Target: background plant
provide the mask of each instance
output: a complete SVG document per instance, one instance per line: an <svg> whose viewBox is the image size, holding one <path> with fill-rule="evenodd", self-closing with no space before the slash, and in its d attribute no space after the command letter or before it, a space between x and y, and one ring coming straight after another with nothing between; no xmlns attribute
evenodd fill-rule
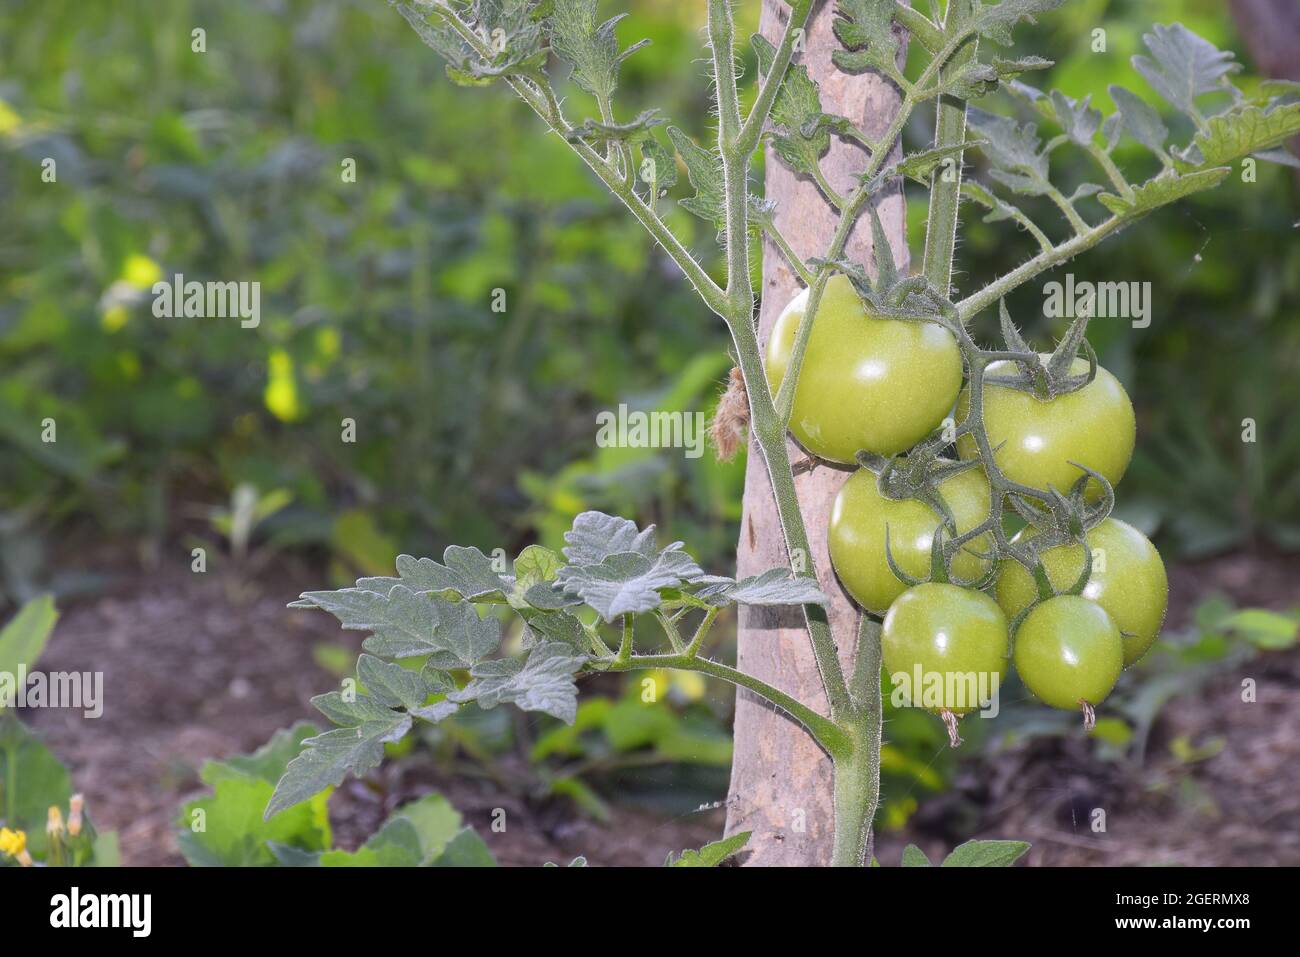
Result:
<svg viewBox="0 0 1300 957"><path fill-rule="evenodd" d="M0 867L29 865L35 862L50 866L115 866L118 860L116 833L98 833L86 812L82 796L74 795L67 769L17 718L7 693L0 700L0 824L4 837L0 841ZM36 669L37 662L58 617L52 599L47 596L29 602L0 629L0 671L10 688L15 688L21 666L24 677Z"/></svg>

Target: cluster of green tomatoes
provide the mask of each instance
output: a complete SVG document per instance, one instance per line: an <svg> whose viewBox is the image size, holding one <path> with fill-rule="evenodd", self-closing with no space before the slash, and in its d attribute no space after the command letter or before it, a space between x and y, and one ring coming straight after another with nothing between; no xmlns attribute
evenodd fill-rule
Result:
<svg viewBox="0 0 1300 957"><path fill-rule="evenodd" d="M1126 667L1141 659L1157 637L1167 606L1167 577L1160 555L1142 532L1108 515L1070 540L1036 548L1034 539L1046 533L1032 523L1008 541L1029 563L1004 555L990 528L952 555L943 574L935 575L932 549L936 535L959 536L987 524L996 501L974 434L968 431L955 441L956 460L938 459L945 477L933 487L948 515L919 498L892 496L876 471L861 466L843 485L830 514L829 545L832 562L845 589L866 611L883 616L882 651L887 675L981 675L997 688L1012 664L1033 696L1055 709L1083 710L1087 723ZM936 322L901 321L872 314L844 275L829 279L805 350L789 429L808 452L829 462L847 465L904 454L948 423L960 427L972 402L961 350L951 331ZM1136 425L1131 402L1117 378L1099 366L1083 386L1046 397L1010 383L1015 360L997 360L984 369L981 419L999 485L1061 492L1075 488L1081 503L1098 499L1103 488L1079 466L1118 484L1134 450ZM767 375L774 390L784 377L807 304L807 290L785 307L767 346ZM950 696L961 682L944 682L950 693L922 704L945 717L955 738L955 717L982 705ZM1074 373L1089 369L1086 360L1072 359Z"/></svg>

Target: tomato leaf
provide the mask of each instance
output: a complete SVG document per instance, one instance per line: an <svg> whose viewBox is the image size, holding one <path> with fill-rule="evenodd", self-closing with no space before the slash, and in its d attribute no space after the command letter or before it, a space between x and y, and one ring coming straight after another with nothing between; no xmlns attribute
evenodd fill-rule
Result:
<svg viewBox="0 0 1300 957"><path fill-rule="evenodd" d="M1133 197L1130 201L1110 193L1099 193L1098 200L1110 211L1118 215L1141 215L1191 194L1217 186L1230 172L1229 167L1219 167L1178 176L1173 170L1167 170L1143 184L1135 188Z"/></svg>
<svg viewBox="0 0 1300 957"><path fill-rule="evenodd" d="M1195 101L1200 95L1228 90L1227 76L1241 69L1231 51L1221 51L1208 41L1189 30L1180 23L1166 26L1157 24L1143 38L1154 59L1136 54L1132 59L1133 65L1159 95L1184 114L1195 117L1199 116Z"/></svg>
<svg viewBox="0 0 1300 957"><path fill-rule="evenodd" d="M349 774L359 777L378 766L383 757L385 744L399 741L412 727L412 718L403 712L391 711L387 719L365 721L357 726L340 728L305 740L306 749L289 763L264 812L263 819L268 821L279 812L298 804L330 786L337 786Z"/></svg>
<svg viewBox="0 0 1300 957"><path fill-rule="evenodd" d="M471 669L471 681L465 688L448 694L448 700L461 703L473 700L482 708L491 709L504 702L512 703L524 710L542 711L570 724L575 720L577 688L572 676L585 664L586 657L565 643L544 641L533 646L526 659L512 658L484 662Z"/></svg>
<svg viewBox="0 0 1300 957"><path fill-rule="evenodd" d="M903 867L930 867L932 864L927 855L915 844L908 844L904 849L902 856L901 863Z"/></svg>
<svg viewBox="0 0 1300 957"><path fill-rule="evenodd" d="M598 24L596 14L598 0L555 0L554 9L549 21L551 46L558 56L573 67L571 78L584 91L600 99L610 99L617 88L619 71L622 61L651 41L642 40L619 52L615 28L627 14L620 14Z"/></svg>
<svg viewBox="0 0 1300 957"><path fill-rule="evenodd" d="M1009 46L1013 44L1012 30L1022 19L1034 24L1036 15L1053 10L1061 5L1065 0L1002 0L995 5L979 2L975 3L971 24L973 28L979 35L1003 46Z"/></svg>
<svg viewBox="0 0 1300 957"><path fill-rule="evenodd" d="M388 662L369 654L362 654L358 659L357 676L371 697L384 706L412 709L420 707L429 695L424 681L418 672L411 671L397 664Z"/></svg>
<svg viewBox="0 0 1300 957"><path fill-rule="evenodd" d="M653 181L656 189L656 198L674 186L677 182L678 176L675 158L672 152L661 144L657 138L649 136L639 144L643 160L641 175L643 180L648 184ZM648 169L646 163L652 164Z"/></svg>
<svg viewBox="0 0 1300 957"><path fill-rule="evenodd" d="M789 569L777 568L737 581L726 578L712 583L697 592L696 596L712 605L724 606L732 603L758 606L767 605L827 604L828 600L820 588L816 579L809 576L794 575Z"/></svg>
<svg viewBox="0 0 1300 957"><path fill-rule="evenodd" d="M844 72L860 72L868 69L875 70L895 80L902 80L897 64L898 39L893 32L894 4L874 2L874 0L837 0L833 32L845 49L832 51L832 60L835 66Z"/></svg>
<svg viewBox="0 0 1300 957"><path fill-rule="evenodd" d="M942 862L942 867L1004 867L1013 865L1030 847L1029 843L1020 841L1000 840L972 840L959 845Z"/></svg>
<svg viewBox="0 0 1300 957"><path fill-rule="evenodd" d="M613 554L597 565L568 566L560 571L559 580L567 591L578 596L609 623L624 614L651 611L663 604L659 589L672 588L702 576L703 572L688 553L670 547L651 559L635 551Z"/></svg>
<svg viewBox="0 0 1300 957"><path fill-rule="evenodd" d="M697 850L686 849L675 859L671 853L665 863L669 867L715 867L738 852L747 844L752 832L745 831L706 845Z"/></svg>
<svg viewBox="0 0 1300 957"><path fill-rule="evenodd" d="M720 231L725 227L724 192L720 157L714 152L697 145L679 128L670 125L667 131L687 170L689 182L696 190L696 195L679 200L680 205L690 213L711 223Z"/></svg>
<svg viewBox="0 0 1300 957"><path fill-rule="evenodd" d="M1190 147L1176 154L1180 170L1227 165L1247 155L1277 146L1300 131L1300 103L1289 103L1268 108L1252 105L1241 105L1207 119L1207 130L1197 134Z"/></svg>
<svg viewBox="0 0 1300 957"><path fill-rule="evenodd" d="M1168 159L1164 147L1169 135L1169 131L1154 108L1126 88L1116 85L1111 85L1108 90L1119 112L1123 128L1139 143L1160 157L1167 163Z"/></svg>

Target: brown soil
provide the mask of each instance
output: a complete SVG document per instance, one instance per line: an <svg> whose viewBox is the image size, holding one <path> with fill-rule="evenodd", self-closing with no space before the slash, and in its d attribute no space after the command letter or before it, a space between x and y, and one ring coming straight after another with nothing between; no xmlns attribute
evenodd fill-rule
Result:
<svg viewBox="0 0 1300 957"><path fill-rule="evenodd" d="M323 641L355 648L361 636L339 632L331 617L285 609L285 602L320 578L309 573L288 571L240 589L215 574L159 573L126 576L112 591L67 606L40 664L43 670L102 670L105 675L105 713L93 722L63 709L27 712L24 719L68 765L99 827L118 830L125 865L182 864L173 832L178 806L200 790L196 774L205 760L254 749L279 728L314 715L308 700L336 680L313 662L313 649ZM953 840L943 827L954 800L978 800L983 808L978 837L1015 836L1035 842L1028 861L1035 864L1300 864L1300 654L1274 654L1246 669L1258 681L1258 705L1240 705L1240 674L1229 674L1165 709L1143 768L1097 762L1082 740L1046 740L963 770L955 790L923 805L906 832L879 840L881 862L896 864L904 843L917 840L934 858ZM607 825L574 813L570 807L503 788L493 777L442 774L418 759L388 763L368 782L348 781L330 803L340 842L352 847L398 803L434 788L442 792L476 825L502 863L532 865L586 855L593 864L661 864L667 852L700 845L719 836L723 818L717 809L670 819L618 806ZM1242 603L1284 608L1300 602L1300 561L1239 555L1174 570L1171 626L1182 625L1195 601L1212 590L1226 593ZM1185 765L1170 758L1167 743L1180 735L1199 745L1222 737L1223 749L1207 760ZM1092 834L1087 815L1096 806L1107 809L1107 833ZM494 808L506 809L507 831L495 834L488 826Z"/></svg>

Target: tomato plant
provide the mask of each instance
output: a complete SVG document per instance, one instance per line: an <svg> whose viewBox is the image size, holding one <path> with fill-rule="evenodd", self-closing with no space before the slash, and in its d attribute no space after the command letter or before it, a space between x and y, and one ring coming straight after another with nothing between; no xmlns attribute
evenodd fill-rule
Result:
<svg viewBox="0 0 1300 957"><path fill-rule="evenodd" d="M1195 131L1178 145L1153 106L1115 86L1111 115L1058 90L1042 91L1018 78L1051 64L1041 58L989 56L989 46L1011 46L1015 27L1059 6L1063 0L953 0L929 13L893 0L838 0L833 9L795 0L775 35L750 38L760 80L742 109L732 4L708 0L707 23L714 136L700 145L655 112L620 117L614 99L623 60L613 20L600 24L593 0L452 0L435 4L394 4L457 82L472 87L503 80L639 221L732 335L736 387L768 486L746 508L772 503L788 563L740 580L705 574L679 542L660 547L652 530L597 512L577 516L562 554L525 548L509 575L476 549L448 547L441 561L400 556L396 576L364 578L345 590L305 593L296 605L323 608L368 636L356 669L365 695L324 694L313 702L339 728L307 739L278 782L265 813L270 819L351 775L367 773L419 721L438 722L470 702L486 709L504 703L574 721L577 674L646 668L694 671L739 685L793 719L831 760L832 864L869 864L879 791L882 655L942 671L1005 669L1004 631L1010 631L1016 670L1049 706L1082 708L1088 722L1124 667L1121 629L1086 591L1094 575L1087 535L1107 520L1135 442L1133 413L1123 389L1086 344L1087 309L1049 356L1025 343L1004 305L1006 295L1167 204L1225 182L1238 158L1267 152L1300 130L1300 107L1293 84L1234 85L1232 57L1180 25L1154 26L1133 66ZM711 627L724 608L735 605L799 605L826 708L813 707L763 679L705 655ZM809 534L787 442L790 435L830 464L862 463L877 479L877 498L860 472L832 519L841 575L868 607L853 633L826 613L832 579ZM1022 229L1039 249L1015 269L956 299L952 280L962 200ZM817 188L822 205L804 222L831 222L815 250L798 252L778 224L776 199L752 195L749 173L763 144L772 160ZM823 106L825 72L802 47L812 16L833 17L835 87L869 81L899 105L870 130ZM915 276L900 268L877 206L906 180L930 193L924 252ZM755 321L751 241L759 234L805 288L783 312L765 349ZM692 191L678 202L720 239L723 273L715 277L697 259L662 201L678 185L679 159ZM986 593L1004 562L1016 562L1034 583L1030 603L1010 620ZM1065 148L1083 153L1101 178L1064 194L1051 177L1051 154ZM1036 125L973 107L1002 89L1055 131L1045 144ZM1116 146L1127 137L1152 154L1159 170L1134 182L1116 164ZM860 160L847 184L832 185L821 163L833 144L851 144ZM903 150L903 131L920 108L935 111L934 137L915 150ZM993 305L1000 311L1002 344L977 345L967 325ZM1080 551L1077 579L1057 583L1045 555L1057 547ZM889 531L884 564L905 590L878 620L890 580L880 572L881 522ZM564 63L586 101L556 94L551 59ZM1061 215L1060 225L1041 225L1014 197L1033 196ZM991 185L962 180L967 150L983 153ZM500 616L520 618L525 641L504 656ZM872 270L848 252L857 226L870 230ZM1008 507L1035 529L1015 542L1004 531ZM912 551L929 539L928 582L921 582ZM784 839L773 825L750 839L761 850ZM986 510L967 500L967 488L987 492ZM574 102L594 108L580 121L569 114ZM946 419L964 375L961 409ZM1106 597L1123 617L1119 591Z"/></svg>

